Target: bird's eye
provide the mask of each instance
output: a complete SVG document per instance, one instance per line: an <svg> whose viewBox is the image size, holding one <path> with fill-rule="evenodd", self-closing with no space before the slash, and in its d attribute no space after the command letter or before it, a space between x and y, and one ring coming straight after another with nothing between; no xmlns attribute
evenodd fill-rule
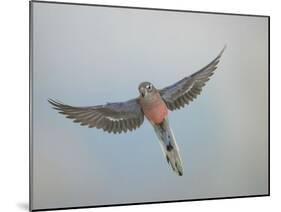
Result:
<svg viewBox="0 0 281 212"><path fill-rule="evenodd" d="M152 85L150 84L145 87L150 91L152 90Z"/></svg>

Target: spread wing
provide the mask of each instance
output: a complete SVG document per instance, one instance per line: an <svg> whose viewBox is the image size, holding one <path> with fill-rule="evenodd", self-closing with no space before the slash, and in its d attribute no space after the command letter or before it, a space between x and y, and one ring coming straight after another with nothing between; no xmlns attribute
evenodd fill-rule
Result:
<svg viewBox="0 0 281 212"><path fill-rule="evenodd" d="M200 70L189 76L184 78L181 80L172 85L159 90L160 94L165 102L170 111L183 107L188 104L192 101L200 94L202 89L205 84L213 74L226 47L224 47L216 58L211 62Z"/></svg>
<svg viewBox="0 0 281 212"><path fill-rule="evenodd" d="M53 108L57 110L68 118L72 119L76 122L82 125L86 125L91 128L94 127L101 129L110 133L119 133L124 132L131 131L139 127L143 123L144 119L144 115L137 99L133 99L125 102L112 103L108 103L104 105L85 107L76 107L68 105L49 99L49 103L53 105Z"/></svg>

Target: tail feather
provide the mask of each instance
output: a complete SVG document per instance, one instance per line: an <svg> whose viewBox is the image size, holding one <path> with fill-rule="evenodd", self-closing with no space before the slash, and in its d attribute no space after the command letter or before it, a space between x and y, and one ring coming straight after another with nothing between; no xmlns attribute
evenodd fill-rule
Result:
<svg viewBox="0 0 281 212"><path fill-rule="evenodd" d="M164 154L168 163L171 167L174 172L181 176L183 175L183 170L182 161L179 153L179 149L177 145L176 140L173 133L171 128L169 127L169 123L167 118L167 116L161 124L156 124L152 123L153 126L159 140L162 151Z"/></svg>

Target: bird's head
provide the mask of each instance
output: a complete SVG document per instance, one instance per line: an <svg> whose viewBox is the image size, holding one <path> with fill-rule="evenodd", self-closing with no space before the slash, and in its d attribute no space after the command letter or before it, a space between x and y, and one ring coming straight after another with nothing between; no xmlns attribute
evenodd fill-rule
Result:
<svg viewBox="0 0 281 212"><path fill-rule="evenodd" d="M143 98L151 96L151 95L156 93L157 91L157 90L153 85L152 83L148 82L143 82L139 85L138 90L139 88L139 92L141 96L142 98L143 96Z"/></svg>

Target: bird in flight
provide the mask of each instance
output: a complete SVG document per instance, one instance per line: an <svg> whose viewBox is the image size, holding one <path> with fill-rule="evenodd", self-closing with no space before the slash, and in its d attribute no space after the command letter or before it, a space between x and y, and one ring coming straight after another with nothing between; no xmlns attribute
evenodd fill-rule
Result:
<svg viewBox="0 0 281 212"><path fill-rule="evenodd" d="M146 117L153 127L160 142L161 148L168 163L177 175L182 176L183 174L183 168L182 161L173 131L170 127L168 119L168 110L173 111L181 108L188 104L192 101L200 94L202 89L205 84L213 74L226 47L224 47L216 58L203 68L189 76L173 84L162 89L157 89L151 82L141 82L138 88L139 92L139 97L124 102L108 103L104 105L80 107L67 105L50 99L48 100L51 105L62 114L80 124L93 128L102 129L109 133L125 133L136 129L140 127L144 121L144 117Z"/></svg>

